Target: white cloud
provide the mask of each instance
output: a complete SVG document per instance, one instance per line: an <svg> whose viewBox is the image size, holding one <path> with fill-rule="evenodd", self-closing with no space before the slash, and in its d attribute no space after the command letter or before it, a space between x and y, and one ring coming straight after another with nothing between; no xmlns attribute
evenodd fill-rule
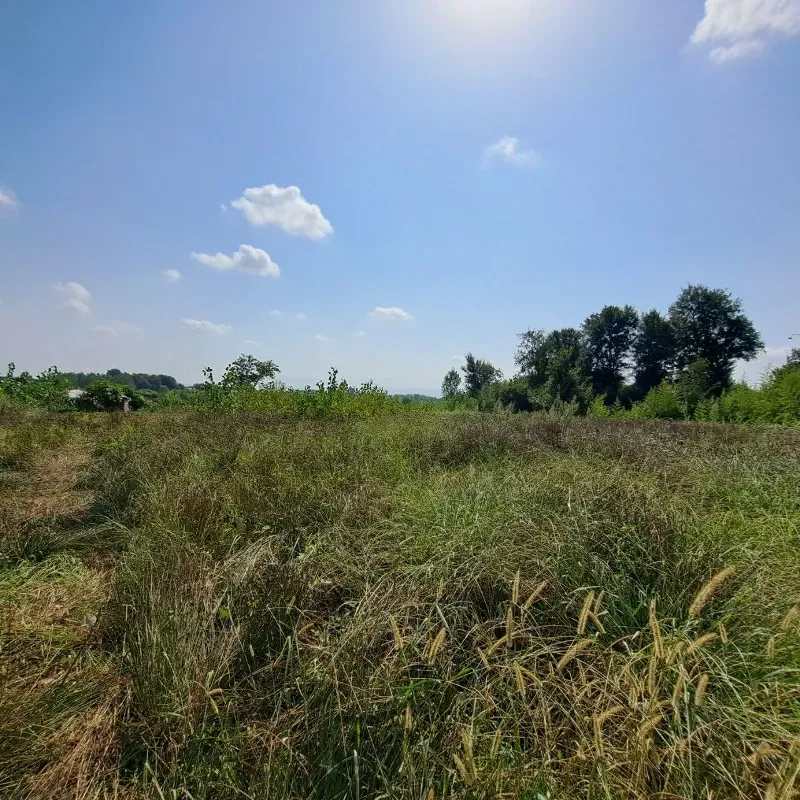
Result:
<svg viewBox="0 0 800 800"><path fill-rule="evenodd" d="M410 314L401 308L397 307L380 307L378 306L369 314L373 319L387 321L406 321L414 319Z"/></svg>
<svg viewBox="0 0 800 800"><path fill-rule="evenodd" d="M316 334L314 337L315 340L323 343L332 341L333 340L329 337L322 334Z"/></svg>
<svg viewBox="0 0 800 800"><path fill-rule="evenodd" d="M709 57L720 64L760 53L766 46L765 39L778 36L790 37L800 35L800 0L706 0L704 17L698 24L690 39L693 44L718 45L710 50Z"/></svg>
<svg viewBox="0 0 800 800"><path fill-rule="evenodd" d="M177 283L181 278L181 273L176 269L168 269L161 273L168 283Z"/></svg>
<svg viewBox="0 0 800 800"><path fill-rule="evenodd" d="M308 315L302 312L299 312L295 314L296 319L300 320L304 320L308 319Z"/></svg>
<svg viewBox="0 0 800 800"><path fill-rule="evenodd" d="M296 236L303 236L313 239L323 239L333 233L333 226L323 215L318 205L310 203L304 199L298 186L279 187L274 184L269 184L264 186L245 189L243 196L231 202L233 208L241 211L252 225L277 225L287 233Z"/></svg>
<svg viewBox="0 0 800 800"><path fill-rule="evenodd" d="M353 334L353 336L359 338L364 337L366 336L366 332L362 330L359 330Z"/></svg>
<svg viewBox="0 0 800 800"><path fill-rule="evenodd" d="M233 330L233 327L225 324L215 323L205 320L188 319L184 318L182 323L188 328L206 333L221 335L227 334Z"/></svg>
<svg viewBox="0 0 800 800"><path fill-rule="evenodd" d="M457 361L459 362L463 360L463 356L459 355L453 355L450 360L453 361Z"/></svg>
<svg viewBox="0 0 800 800"><path fill-rule="evenodd" d="M18 204L15 194L11 190L0 187L0 209L10 209L15 208Z"/></svg>
<svg viewBox="0 0 800 800"><path fill-rule="evenodd" d="M63 284L59 282L55 284L53 288L64 296L64 307L69 308L81 314L90 314L91 293L87 289L77 282L70 282Z"/></svg>
<svg viewBox="0 0 800 800"><path fill-rule="evenodd" d="M231 256L219 252L214 255L194 252L190 253L192 259L206 266L222 271L234 271L270 277L280 277L280 271L278 265L274 263L268 253L263 250L242 244L236 252Z"/></svg>
<svg viewBox="0 0 800 800"><path fill-rule="evenodd" d="M520 150L520 141L517 137L504 136L496 142L486 147L484 153L484 165L488 166L493 160L499 160L518 167L535 168L541 164L541 155L534 149Z"/></svg>
<svg viewBox="0 0 800 800"><path fill-rule="evenodd" d="M270 311L269 310L269 315L272 317L276 318L281 316L282 314L281 310L274 309Z"/></svg>
<svg viewBox="0 0 800 800"><path fill-rule="evenodd" d="M720 64L754 55L764 50L764 44L759 40L745 40L729 46L713 48L709 54L709 58L716 63Z"/></svg>
<svg viewBox="0 0 800 800"><path fill-rule="evenodd" d="M246 340L242 340L242 344L252 346L262 346L263 344L262 342L254 340L248 339L244 339Z"/></svg>
<svg viewBox="0 0 800 800"><path fill-rule="evenodd" d="M220 203L220 209L222 212L226 212L227 211L227 207L225 203Z"/></svg>
<svg viewBox="0 0 800 800"><path fill-rule="evenodd" d="M116 337L127 335L142 335L144 330L140 327L129 323L112 322L105 325L98 325L92 326L92 330L98 333L104 334L109 336Z"/></svg>

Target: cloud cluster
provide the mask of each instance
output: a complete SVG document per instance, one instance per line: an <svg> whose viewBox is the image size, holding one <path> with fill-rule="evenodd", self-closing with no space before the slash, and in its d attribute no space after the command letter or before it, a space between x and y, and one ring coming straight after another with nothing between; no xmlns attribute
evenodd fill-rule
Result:
<svg viewBox="0 0 800 800"><path fill-rule="evenodd" d="M691 38L691 43L712 46L708 56L717 63L721 64L760 53L766 48L766 38L780 36L788 37L800 35L800 0L706 0L704 17L698 24Z"/></svg>
<svg viewBox="0 0 800 800"><path fill-rule="evenodd" d="M406 321L414 319L410 314L401 308L397 307L381 307L377 306L369 315L374 319L382 321Z"/></svg>
<svg viewBox="0 0 800 800"><path fill-rule="evenodd" d="M242 197L231 202L232 207L242 212L251 224L261 226L276 225L289 234L319 240L325 238L333 233L333 226L323 215L319 206L306 201L298 186L279 187L273 183L260 187L246 188Z"/></svg>
<svg viewBox="0 0 800 800"><path fill-rule="evenodd" d="M520 150L520 141L517 137L504 136L496 142L487 146L484 152L484 165L488 166L491 162L498 160L517 167L530 168L537 168L541 163L541 156L535 149Z"/></svg>
<svg viewBox="0 0 800 800"><path fill-rule="evenodd" d="M91 294L87 289L77 282L70 282L63 284L59 282L54 285L54 289L64 297L64 307L85 315L90 313Z"/></svg>
<svg viewBox="0 0 800 800"><path fill-rule="evenodd" d="M18 204L16 197L11 190L0 187L0 209L10 209L15 208Z"/></svg>
<svg viewBox="0 0 800 800"><path fill-rule="evenodd" d="M190 258L208 267L222 271L234 271L276 278L280 276L280 269L272 260L268 253L263 250L248 245L242 244L232 257L220 252L213 254L209 254L192 252Z"/></svg>
<svg viewBox="0 0 800 800"><path fill-rule="evenodd" d="M223 335L232 331L233 327L225 324L215 323L205 320L188 319L184 317L183 323L187 328L205 333L217 335Z"/></svg>
<svg viewBox="0 0 800 800"><path fill-rule="evenodd" d="M161 273L168 283L177 283L181 278L181 273L176 269L168 269Z"/></svg>

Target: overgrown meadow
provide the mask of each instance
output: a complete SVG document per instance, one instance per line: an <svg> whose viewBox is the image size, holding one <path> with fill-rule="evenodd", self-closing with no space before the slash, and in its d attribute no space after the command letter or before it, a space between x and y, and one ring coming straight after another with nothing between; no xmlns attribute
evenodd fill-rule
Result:
<svg viewBox="0 0 800 800"><path fill-rule="evenodd" d="M800 455L798 429L528 415L436 414L413 408L369 414L320 414L172 411L144 414L54 414L8 409L0 414L0 796L12 798L103 798L191 800L226 798L520 798L756 798L786 800L795 796L800 768Z"/></svg>

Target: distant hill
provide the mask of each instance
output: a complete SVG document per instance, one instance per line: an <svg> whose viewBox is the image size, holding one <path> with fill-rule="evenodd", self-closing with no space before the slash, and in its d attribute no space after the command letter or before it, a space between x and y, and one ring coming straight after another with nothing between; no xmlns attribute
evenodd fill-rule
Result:
<svg viewBox="0 0 800 800"><path fill-rule="evenodd" d="M129 373L113 368L104 373L85 373L81 372L73 373L61 373L68 380L73 388L84 388L98 379L110 379L119 384L127 386L133 389L158 391L163 390L175 390L185 388L183 384L178 383L174 377L167 375L159 374Z"/></svg>

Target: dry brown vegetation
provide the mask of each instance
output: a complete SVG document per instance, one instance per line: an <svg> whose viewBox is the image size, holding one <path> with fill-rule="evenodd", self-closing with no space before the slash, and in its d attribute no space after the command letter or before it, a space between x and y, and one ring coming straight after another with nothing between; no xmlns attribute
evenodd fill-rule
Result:
<svg viewBox="0 0 800 800"><path fill-rule="evenodd" d="M19 798L364 798L675 798L787 800L797 794L800 765L800 551L799 432L712 425L441 414L407 414L362 420L288 418L241 414L35 415L5 412L0 421L0 796Z"/></svg>

